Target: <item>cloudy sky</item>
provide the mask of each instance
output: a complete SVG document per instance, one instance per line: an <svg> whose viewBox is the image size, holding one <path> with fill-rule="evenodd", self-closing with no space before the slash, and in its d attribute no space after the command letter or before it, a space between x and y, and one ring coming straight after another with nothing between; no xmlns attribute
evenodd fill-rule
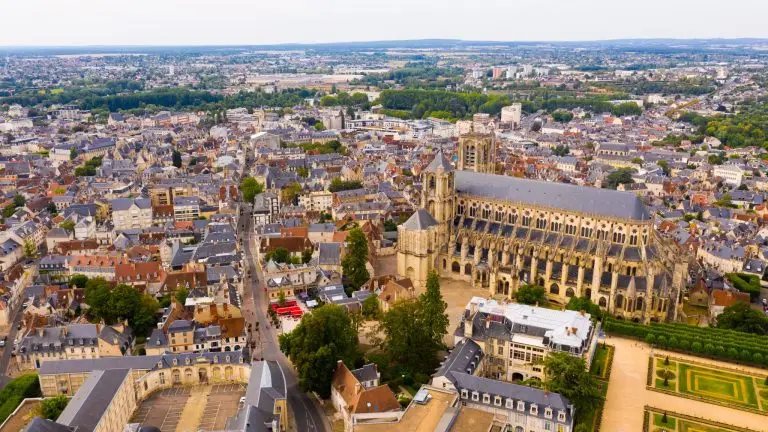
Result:
<svg viewBox="0 0 768 432"><path fill-rule="evenodd" d="M709 38L768 37L768 0L491 0L479 1L457 0L144 0L0 0L0 45L127 45L244 44L301 43L436 38L513 41L548 40L552 41L630 38Z"/></svg>

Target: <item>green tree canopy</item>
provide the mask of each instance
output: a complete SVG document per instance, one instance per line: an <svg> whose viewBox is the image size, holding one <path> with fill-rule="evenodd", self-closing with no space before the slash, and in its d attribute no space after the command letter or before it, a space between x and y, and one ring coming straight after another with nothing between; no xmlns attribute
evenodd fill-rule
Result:
<svg viewBox="0 0 768 432"><path fill-rule="evenodd" d="M583 358L560 352L555 352L546 356L543 362L545 374L544 388L548 391L558 393L570 400L575 405L577 417L590 412L598 406L601 395L595 377L589 373Z"/></svg>
<svg viewBox="0 0 768 432"><path fill-rule="evenodd" d="M271 260L278 263L291 263L291 257L290 253L286 248L282 247L278 247L270 251L265 254L264 259L267 262Z"/></svg>
<svg viewBox="0 0 768 432"><path fill-rule="evenodd" d="M429 332L434 344L443 345L443 339L447 332L449 323L448 315L445 312L448 304L443 300L440 289L439 277L436 271L432 270L428 275L426 283L426 290L419 298L423 320L423 324Z"/></svg>
<svg viewBox="0 0 768 432"><path fill-rule="evenodd" d="M441 346L435 342L434 336L427 323L419 300L405 300L397 303L386 312L380 322L380 328L384 335L383 346L399 366L412 374L420 373L431 374L437 365L437 353Z"/></svg>
<svg viewBox="0 0 768 432"><path fill-rule="evenodd" d="M255 196L263 192L265 186L252 177L248 177L243 178L240 184L240 190L243 195L243 199L247 202L253 204Z"/></svg>
<svg viewBox="0 0 768 432"><path fill-rule="evenodd" d="M360 189L364 187L360 181L344 181L337 177L331 181L329 188L329 192L338 192L348 190Z"/></svg>
<svg viewBox="0 0 768 432"><path fill-rule="evenodd" d="M370 275L366 267L368 260L368 244L364 234L360 228L353 228L346 237L346 251L342 261L342 273L346 282L345 287L350 287L350 290L357 290L364 283L370 279Z"/></svg>
<svg viewBox="0 0 768 432"><path fill-rule="evenodd" d="M377 294L372 294L362 302L362 312L363 316L369 319L378 319L381 313Z"/></svg>
<svg viewBox="0 0 768 432"><path fill-rule="evenodd" d="M600 320L602 316L602 312L599 306L593 303L589 297L584 296L580 297L572 297L567 304L566 307L567 310L579 311L583 310L591 315L592 319L596 320Z"/></svg>
<svg viewBox="0 0 768 432"><path fill-rule="evenodd" d="M182 164L182 160L181 153L177 150L173 150L172 155L172 165L177 168L181 168Z"/></svg>
<svg viewBox="0 0 768 432"><path fill-rule="evenodd" d="M749 333L764 335L768 335L768 316L758 310L752 308L749 304L743 303L737 303L725 308L723 312L717 318L717 328L729 329Z"/></svg>
<svg viewBox="0 0 768 432"><path fill-rule="evenodd" d="M542 286L527 284L525 284L519 287L515 296L517 302L531 305L538 304L542 305L547 302L546 291Z"/></svg>
<svg viewBox="0 0 768 432"><path fill-rule="evenodd" d="M634 183L632 176L635 172L635 170L631 168L620 168L608 174L606 177L604 188L616 189L619 184L629 184Z"/></svg>
<svg viewBox="0 0 768 432"><path fill-rule="evenodd" d="M160 304L152 297L146 294L142 295L136 288L123 284L118 285L112 288L108 282L102 278L94 278L87 281L85 289L85 303L89 306L88 313L95 319L103 319L106 324L111 325L120 320L126 319L136 335L147 335L155 325L156 320L154 315Z"/></svg>
<svg viewBox="0 0 768 432"><path fill-rule="evenodd" d="M305 315L297 327L292 332L279 335L280 350L287 355L295 367L298 373L300 387L305 391L315 391L322 397L330 397L331 381L339 360L343 361L351 369L361 357L358 346L358 337L350 318L344 309L336 305L326 304Z"/></svg>
<svg viewBox="0 0 768 432"><path fill-rule="evenodd" d="M70 285L80 288L85 288L87 283L90 279L86 276L81 274L76 274L70 277Z"/></svg>

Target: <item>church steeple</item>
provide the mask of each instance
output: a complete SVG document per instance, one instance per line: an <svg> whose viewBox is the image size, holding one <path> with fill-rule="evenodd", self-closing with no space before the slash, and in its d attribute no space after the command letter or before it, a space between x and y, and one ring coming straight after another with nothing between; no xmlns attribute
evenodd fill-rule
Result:
<svg viewBox="0 0 768 432"><path fill-rule="evenodd" d="M421 207L425 209L432 215L439 225L438 236L441 241L445 238L451 221L455 212L454 208L455 204L455 174L452 166L441 150L438 150L437 154L423 172L422 176L423 186Z"/></svg>

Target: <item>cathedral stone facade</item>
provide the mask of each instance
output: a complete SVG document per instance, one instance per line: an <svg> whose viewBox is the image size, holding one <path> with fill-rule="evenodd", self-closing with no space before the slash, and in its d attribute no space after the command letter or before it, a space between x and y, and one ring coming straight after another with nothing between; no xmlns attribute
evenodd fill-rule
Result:
<svg viewBox="0 0 768 432"><path fill-rule="evenodd" d="M399 228L397 271L421 286L433 268L443 277L465 281L476 287L487 288L490 296L510 299L522 284L536 284L544 287L551 302L564 305L574 296L586 296L613 315L642 322L676 319L678 301L687 279L687 264L675 246L656 236L651 217L642 201L632 193L517 178L492 174L495 145L493 137L474 137L459 140L459 167L473 168L473 171L455 170L442 153L438 153L422 173L423 186L421 208ZM472 157L461 163L472 152Z"/></svg>

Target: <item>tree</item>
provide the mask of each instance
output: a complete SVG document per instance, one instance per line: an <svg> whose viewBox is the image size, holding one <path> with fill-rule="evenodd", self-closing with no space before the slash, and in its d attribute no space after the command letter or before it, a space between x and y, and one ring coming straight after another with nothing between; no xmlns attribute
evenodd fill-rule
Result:
<svg viewBox="0 0 768 432"><path fill-rule="evenodd" d="M173 150L172 157L172 165L177 168L181 168L182 166L182 159L181 154L178 150Z"/></svg>
<svg viewBox="0 0 768 432"><path fill-rule="evenodd" d="M324 131L325 129L325 127L322 122L318 122L314 124L313 128L317 131Z"/></svg>
<svg viewBox="0 0 768 432"><path fill-rule="evenodd" d="M74 286L78 288L85 288L89 279L87 276L80 274L76 274L72 276L71 276L69 281L71 286Z"/></svg>
<svg viewBox="0 0 768 432"><path fill-rule="evenodd" d="M74 221L68 219L64 221L59 224L59 227L64 229L69 232L74 232L74 229L75 225Z"/></svg>
<svg viewBox="0 0 768 432"><path fill-rule="evenodd" d="M240 190L243 195L243 199L247 202L253 204L256 195L262 193L264 189L264 185L252 177L247 176L243 179L240 184Z"/></svg>
<svg viewBox="0 0 768 432"><path fill-rule="evenodd" d="M641 166L643 165L644 161L642 158L638 157L634 157L631 161L633 164Z"/></svg>
<svg viewBox="0 0 768 432"><path fill-rule="evenodd" d="M729 329L749 333L764 335L768 335L768 316L758 310L754 309L747 303L736 303L725 308L722 314L717 317L717 328Z"/></svg>
<svg viewBox="0 0 768 432"><path fill-rule="evenodd" d="M278 247L270 251L265 254L264 259L267 262L271 260L277 263L287 263L291 262L291 257L290 253L286 248L282 247Z"/></svg>
<svg viewBox="0 0 768 432"><path fill-rule="evenodd" d="M25 257L33 259L37 258L39 255L38 247L31 240L27 239L26 239L23 246L24 248L24 253Z"/></svg>
<svg viewBox="0 0 768 432"><path fill-rule="evenodd" d="M365 317L369 319L378 319L380 315L380 308L377 294L372 294L362 302L362 312Z"/></svg>
<svg viewBox="0 0 768 432"><path fill-rule="evenodd" d="M426 283L426 290L419 298L423 320L423 324L429 332L434 343L442 346L444 337L448 330L449 320L445 312L447 304L443 299L440 290L440 284L438 275L436 271L432 270L428 275Z"/></svg>
<svg viewBox="0 0 768 432"><path fill-rule="evenodd" d="M661 168L664 175L669 176L671 171L670 170L668 161L664 160L659 160L658 162L657 160L657 165Z"/></svg>
<svg viewBox="0 0 768 432"><path fill-rule="evenodd" d="M592 319L599 321L602 317L602 312L599 306L593 303L589 297L583 296L581 297L572 297L566 305L566 309L570 310L579 311L583 310L591 315Z"/></svg>
<svg viewBox="0 0 768 432"><path fill-rule="evenodd" d="M604 187L611 189L616 189L619 184L629 184L634 183L632 176L635 172L635 170L631 168L621 168L609 173L606 177L606 181Z"/></svg>
<svg viewBox="0 0 768 432"><path fill-rule="evenodd" d="M553 154L557 156L565 156L569 154L570 150L568 146L566 145L558 145L552 149Z"/></svg>
<svg viewBox="0 0 768 432"><path fill-rule="evenodd" d="M546 290L542 286L528 284L524 284L517 290L516 297L517 302L530 305L537 304L542 304L546 303L547 299L546 294Z"/></svg>
<svg viewBox="0 0 768 432"><path fill-rule="evenodd" d="M313 251L311 248L307 248L302 252L302 256L301 261L303 264L307 264L311 261L312 257Z"/></svg>
<svg viewBox="0 0 768 432"><path fill-rule="evenodd" d="M16 194L13 199L13 205L17 208L23 207L26 203L26 199L23 195L17 194Z"/></svg>
<svg viewBox="0 0 768 432"><path fill-rule="evenodd" d="M278 305L281 307L285 307L286 303L286 296L284 290L280 289L279 293L278 294Z"/></svg>
<svg viewBox="0 0 768 432"><path fill-rule="evenodd" d="M55 216L58 214L58 210L55 204L56 203L51 202L46 206L46 209L51 215Z"/></svg>
<svg viewBox="0 0 768 432"><path fill-rule="evenodd" d="M331 181L329 188L329 192L338 192L348 190L361 189L363 186L360 181L344 181L337 177Z"/></svg>
<svg viewBox="0 0 768 432"><path fill-rule="evenodd" d="M65 395L59 395L51 398L47 398L42 401L40 406L41 410L41 416L44 418L55 421L61 414L68 404L69 400Z"/></svg>
<svg viewBox="0 0 768 432"><path fill-rule="evenodd" d="M182 305L185 305L186 300L189 294L189 290L187 288L183 287L178 287L174 295L176 300Z"/></svg>
<svg viewBox="0 0 768 432"><path fill-rule="evenodd" d="M70 149L70 153L69 157L71 161L75 160L77 158L78 154L77 149L73 147Z"/></svg>
<svg viewBox="0 0 768 432"><path fill-rule="evenodd" d="M349 233L346 239L346 252L342 262L342 273L347 285L353 290L357 290L364 283L370 279L370 275L366 267L368 260L368 245L367 240L361 229L357 228L353 228Z"/></svg>
<svg viewBox="0 0 768 432"><path fill-rule="evenodd" d="M283 205L295 205L298 195L303 191L301 185L297 182L292 182L284 187L281 191L281 200Z"/></svg>
<svg viewBox="0 0 768 432"><path fill-rule="evenodd" d="M308 178L309 174L309 172L307 168L302 166L303 167L298 167L296 170L296 174L300 177L304 178Z"/></svg>
<svg viewBox="0 0 768 432"><path fill-rule="evenodd" d="M300 387L305 391L315 391L322 397L326 398L330 396L332 378L339 360L343 361L348 367L353 368L355 364L361 357L358 346L358 337L351 320L344 308L331 304L326 304L305 315L297 327L292 332L279 335L280 350L288 356L298 372Z"/></svg>
<svg viewBox="0 0 768 432"><path fill-rule="evenodd" d="M557 122L566 123L570 122L573 118L573 114L571 112L562 110L558 110L552 113L553 120Z"/></svg>
<svg viewBox="0 0 768 432"><path fill-rule="evenodd" d="M601 397L595 377L587 369L583 358L560 352L548 354L543 361L545 376L544 388L548 391L558 393L570 400L576 408L577 417L590 412L596 408Z"/></svg>
<svg viewBox="0 0 768 432"><path fill-rule="evenodd" d="M431 331L426 324L419 300L405 300L397 303L386 312L380 322L380 329L384 335L383 346L399 366L412 374L417 373L423 373L428 374L432 372L437 364L437 353L442 346L435 342Z"/></svg>
<svg viewBox="0 0 768 432"><path fill-rule="evenodd" d="M137 289L129 285L121 284L111 288L109 282L101 278L92 278L86 283L85 292L85 302L89 307L88 312L94 319L103 319L106 324L110 325L122 320L128 320L130 326L136 335L147 335L155 325L156 321L154 315L159 307L157 300L146 294L142 295Z"/></svg>

